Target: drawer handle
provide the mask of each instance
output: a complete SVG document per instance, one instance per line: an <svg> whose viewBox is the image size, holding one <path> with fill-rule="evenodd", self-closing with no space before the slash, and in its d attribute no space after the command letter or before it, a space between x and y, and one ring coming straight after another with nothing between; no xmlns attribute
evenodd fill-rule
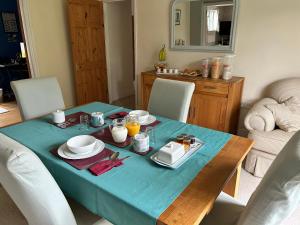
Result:
<svg viewBox="0 0 300 225"><path fill-rule="evenodd" d="M204 86L205 89L212 89L210 90L216 89L216 87L210 86Z"/></svg>

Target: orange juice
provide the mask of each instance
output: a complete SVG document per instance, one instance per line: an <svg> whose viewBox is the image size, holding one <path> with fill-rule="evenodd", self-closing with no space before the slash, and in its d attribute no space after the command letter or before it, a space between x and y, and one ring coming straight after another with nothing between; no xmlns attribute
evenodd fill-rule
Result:
<svg viewBox="0 0 300 225"><path fill-rule="evenodd" d="M128 135L132 137L139 133L140 129L140 124L137 122L128 122L127 124L126 122L126 127L128 130Z"/></svg>

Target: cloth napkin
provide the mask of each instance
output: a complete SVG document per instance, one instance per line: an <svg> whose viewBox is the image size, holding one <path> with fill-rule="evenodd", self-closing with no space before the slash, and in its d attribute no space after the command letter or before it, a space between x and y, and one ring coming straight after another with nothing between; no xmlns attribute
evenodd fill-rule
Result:
<svg viewBox="0 0 300 225"><path fill-rule="evenodd" d="M119 166L123 165L122 159L118 159L114 161L110 160L104 160L94 165L89 168L89 171L96 176L98 176L105 173L109 171L115 167L119 167Z"/></svg>
<svg viewBox="0 0 300 225"><path fill-rule="evenodd" d="M157 120L156 121L150 124L146 125L142 125L141 127L141 131L145 131L147 127L154 127L161 123L161 121Z"/></svg>

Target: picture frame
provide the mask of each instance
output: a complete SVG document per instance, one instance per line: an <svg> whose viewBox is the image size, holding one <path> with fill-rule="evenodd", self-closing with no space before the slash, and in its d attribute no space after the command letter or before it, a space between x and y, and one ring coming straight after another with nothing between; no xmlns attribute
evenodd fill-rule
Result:
<svg viewBox="0 0 300 225"><path fill-rule="evenodd" d="M4 31L6 33L18 33L18 29L16 15L14 12L2 12L1 15L2 15L2 19Z"/></svg>
<svg viewBox="0 0 300 225"><path fill-rule="evenodd" d="M181 23L181 9L176 9L175 18L175 25L180 25Z"/></svg>

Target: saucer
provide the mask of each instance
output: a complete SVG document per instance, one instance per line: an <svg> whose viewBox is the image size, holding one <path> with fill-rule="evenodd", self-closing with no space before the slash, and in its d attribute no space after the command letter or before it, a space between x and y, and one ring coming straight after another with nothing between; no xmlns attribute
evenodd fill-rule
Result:
<svg viewBox="0 0 300 225"><path fill-rule="evenodd" d="M101 140L97 140L96 143L96 144L93 150L87 153L83 154L76 154L72 152L68 149L67 144L65 143L58 148L58 155L63 158L68 159L83 159L91 157L96 155L102 151L105 147L105 145Z"/></svg>
<svg viewBox="0 0 300 225"><path fill-rule="evenodd" d="M142 125L148 125L154 123L156 121L156 117L152 115L149 115L147 119L148 120L146 120L139 124Z"/></svg>

